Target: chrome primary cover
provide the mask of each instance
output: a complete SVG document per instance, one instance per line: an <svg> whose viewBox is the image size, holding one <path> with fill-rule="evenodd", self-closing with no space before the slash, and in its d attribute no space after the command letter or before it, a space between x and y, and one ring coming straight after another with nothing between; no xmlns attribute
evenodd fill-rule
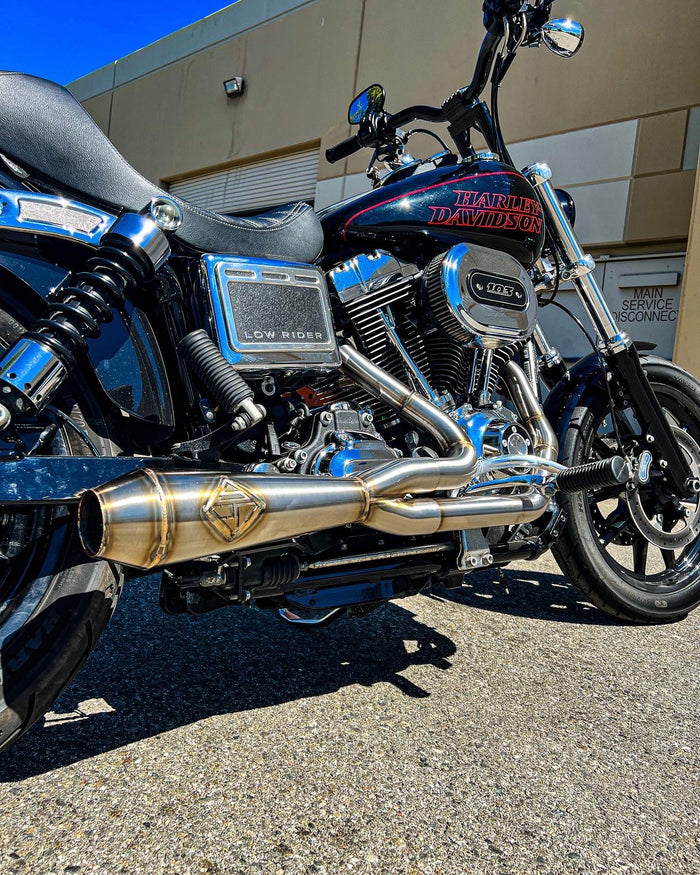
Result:
<svg viewBox="0 0 700 875"><path fill-rule="evenodd" d="M453 337L465 343L492 349L529 338L535 328L537 317L537 300L532 283L527 273L518 261L507 254L476 245L460 243L432 262L426 270L423 281L427 297L435 317L442 328Z"/></svg>

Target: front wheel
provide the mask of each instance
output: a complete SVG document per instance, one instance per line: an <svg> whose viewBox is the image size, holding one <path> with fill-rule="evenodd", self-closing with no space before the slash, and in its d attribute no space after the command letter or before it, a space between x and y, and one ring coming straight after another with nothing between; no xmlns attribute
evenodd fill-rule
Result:
<svg viewBox="0 0 700 875"><path fill-rule="evenodd" d="M680 499L672 494L660 469L652 467L649 483L629 492L610 490L564 496L561 503L568 519L561 537L553 548L554 557L570 582L598 607L626 622L661 623L680 619L700 603L700 498ZM692 376L670 362L654 357L643 359L644 370L695 476L700 475L700 385ZM618 449L604 387L595 385L583 397L573 416L560 451L560 461L567 465L577 465L615 455ZM647 446L641 429L631 410L620 410L618 417L624 452L636 457Z"/></svg>

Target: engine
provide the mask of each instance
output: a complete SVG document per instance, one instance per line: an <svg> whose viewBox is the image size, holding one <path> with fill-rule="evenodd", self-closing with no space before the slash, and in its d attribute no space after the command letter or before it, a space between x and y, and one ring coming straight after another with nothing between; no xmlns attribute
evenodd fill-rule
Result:
<svg viewBox="0 0 700 875"><path fill-rule="evenodd" d="M511 255L462 242L421 268L382 250L358 255L329 271L330 297L323 272L313 267L212 256L204 259L219 345L226 359L269 397L282 398L275 407L277 437L272 438L271 463L280 471L345 477L405 454L422 455L434 451L388 407L349 379L339 370L330 301L335 298L335 326L378 366L452 414L477 445L480 455L527 453L532 449L529 433L506 408L493 400L502 366L517 353L535 328L538 301L528 274Z"/></svg>
<svg viewBox="0 0 700 875"><path fill-rule="evenodd" d="M360 255L331 270L329 279L337 295L347 327L361 351L381 367L448 409L468 404L475 408L490 402L498 379L499 369L532 334L537 318L537 298L530 278L520 264L509 255L478 246L461 243L431 261L423 271L383 251ZM340 383L335 375L318 386L325 398L344 398L366 406L370 401L360 393ZM380 422L390 413L373 403Z"/></svg>
<svg viewBox="0 0 700 875"><path fill-rule="evenodd" d="M523 529L545 512L549 499L535 488L536 454L546 460L556 458L556 440L541 421L541 408L522 369L509 360L519 357L535 326L537 303L531 280L519 264L508 255L461 243L422 267L381 251L360 254L325 273L316 267L211 255L202 260L218 347L208 339L211 355L195 373L217 404L209 421L229 416L215 431L179 451L218 453L239 465L241 474L218 483L210 500L216 503L215 528L229 540L261 521L262 528L244 546L256 547L240 573L208 576L202 585L200 569L165 587L168 610L202 612L245 597L245 587L252 587L268 606L282 607L298 583L294 605L310 608L360 602L368 609L388 596L417 592L433 574L458 586L464 572L493 563L499 549L511 555L505 544L513 526ZM236 434L237 423L217 386L234 382L253 410L263 415ZM361 567L354 574L377 584L347 596L349 560ZM315 591L320 583L335 586L325 603ZM513 401L514 412L498 397L498 388ZM212 520L209 503L195 521ZM398 583L387 581L387 561ZM182 556L199 558L199 547ZM293 537L295 546L274 544ZM279 479L278 473L300 475ZM144 510L152 499L144 494Z"/></svg>
<svg viewBox="0 0 700 875"><path fill-rule="evenodd" d="M519 351L535 329L538 301L528 273L509 255L478 246L461 243L429 262L424 271L381 250L359 255L333 268L329 274L331 293L336 295L336 320L363 353L384 370L452 414L476 444L481 456L532 452L530 434L508 409L493 399L502 366ZM431 452L415 431L408 431L393 411L345 378L338 370L324 376L314 375L303 396L315 425L304 439L297 470L342 476L392 457L392 436L401 453L418 455ZM356 423L340 429L337 418L359 417Z"/></svg>

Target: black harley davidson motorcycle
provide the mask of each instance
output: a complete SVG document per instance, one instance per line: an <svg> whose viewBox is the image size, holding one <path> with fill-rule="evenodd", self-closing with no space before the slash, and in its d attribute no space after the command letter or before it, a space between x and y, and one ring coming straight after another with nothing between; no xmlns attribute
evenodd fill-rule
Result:
<svg viewBox="0 0 700 875"><path fill-rule="evenodd" d="M552 185L546 164L514 168L498 120L498 90L520 47L544 45L566 58L579 49L584 31L572 20L550 20L551 3L491 0L484 3L485 34L472 81L437 107L419 105L389 114L381 86L368 87L349 107L355 135L326 153L331 162L369 146L372 191L316 214L302 203L252 218L224 218L168 196L129 166L67 90L50 82L18 73L0 73L0 747L6 747L50 707L84 661L110 618L125 578L161 572L160 603L165 612L199 614L232 604L274 609L285 622L310 628L440 585L459 588L468 572L536 558L551 548L568 580L598 607L627 622L667 622L683 617L700 602L700 384L619 331L573 230L574 201ZM553 304L562 281L573 282L595 332L590 355L568 369L538 324L538 308ZM444 123L453 143L427 160L414 160L405 150L415 122ZM488 152L474 150L473 131L485 138ZM480 97L490 83L490 108Z"/></svg>

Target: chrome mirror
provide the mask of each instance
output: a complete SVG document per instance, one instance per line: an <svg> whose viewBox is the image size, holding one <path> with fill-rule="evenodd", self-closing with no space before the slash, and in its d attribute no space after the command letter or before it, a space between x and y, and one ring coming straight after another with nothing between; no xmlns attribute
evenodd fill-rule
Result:
<svg viewBox="0 0 700 875"><path fill-rule="evenodd" d="M566 58L572 57L580 48L584 40L584 30L581 24L571 19L555 19L544 24L541 29L541 36L548 49L558 56Z"/></svg>
<svg viewBox="0 0 700 875"><path fill-rule="evenodd" d="M385 100L385 92L383 87L379 84L375 84L362 91L351 103L348 112L348 120L350 124L360 124L367 115L380 112L383 109Z"/></svg>

